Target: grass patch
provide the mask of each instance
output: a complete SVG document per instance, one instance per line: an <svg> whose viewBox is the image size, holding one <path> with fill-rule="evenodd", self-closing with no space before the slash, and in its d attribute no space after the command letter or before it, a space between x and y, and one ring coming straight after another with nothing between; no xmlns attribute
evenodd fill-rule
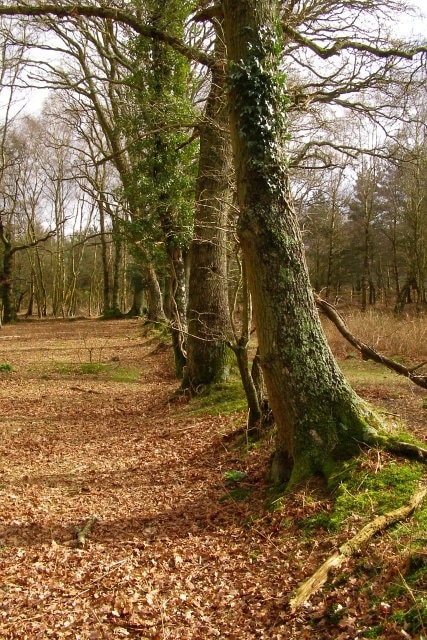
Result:
<svg viewBox="0 0 427 640"><path fill-rule="evenodd" d="M82 376L102 378L117 382L122 382L126 383L140 381L140 370L130 367L120 367L115 364L103 363L87 362L85 363L57 363L54 367L54 371L62 376L78 377Z"/></svg>
<svg viewBox="0 0 427 640"><path fill-rule="evenodd" d="M323 530L333 534L339 531L346 524L359 530L367 523L380 515L399 508L408 502L417 489L425 473L425 465L417 462L401 461L394 459L380 465L368 456L362 456L358 458L339 463L329 477L328 488L333 497L332 508L325 510L321 499L318 504L319 508L310 516L299 521L298 525L309 537L317 530ZM392 533L397 544L406 548L409 543L414 550L425 546L427 527L427 504L425 500L423 504L414 514L411 519L410 536L406 522L400 523L395 526Z"/></svg>
<svg viewBox="0 0 427 640"><path fill-rule="evenodd" d="M0 363L0 373L8 373L13 372L13 366L8 363Z"/></svg>
<svg viewBox="0 0 427 640"><path fill-rule="evenodd" d="M324 535L330 535L332 549L337 546L335 536L339 531L339 541L343 541L342 533L349 528L348 539L378 516L406 505L425 479L425 465L417 462L401 461L386 455L373 450L356 459L338 464L329 479L329 487L333 499L326 508L321 499L310 506L316 511L296 523L308 541ZM365 638L386 637L390 629L402 628L413 637L426 637L427 603L427 558L425 552L427 545L427 500L419 507L409 519L397 523L383 533L384 539L379 542L382 549L387 548L387 557L378 552L378 557L367 556L363 549L354 572L375 609L381 601L391 604L391 613L386 622L373 626L362 633ZM333 580L334 589L340 588L336 575ZM286 502L282 510L286 514Z"/></svg>
<svg viewBox="0 0 427 640"><path fill-rule="evenodd" d="M400 380L401 376L381 365L370 361L365 361L355 358L347 358L340 362L340 367L351 384L372 384L376 385L383 384L385 380L388 383L392 383Z"/></svg>

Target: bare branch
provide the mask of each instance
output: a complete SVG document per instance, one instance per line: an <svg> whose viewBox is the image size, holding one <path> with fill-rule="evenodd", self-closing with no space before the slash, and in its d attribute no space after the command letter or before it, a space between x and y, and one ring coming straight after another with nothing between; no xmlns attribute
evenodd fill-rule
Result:
<svg viewBox="0 0 427 640"><path fill-rule="evenodd" d="M312 40L306 37L287 23L282 26L284 33L300 45L306 47L325 60L337 55L346 50L353 50L372 54L376 57L381 58L399 58L411 60L417 55L422 54L427 52L427 45L422 44L406 49L398 45L389 47L383 49L366 43L354 41L347 39L337 39L331 47L322 47Z"/></svg>
<svg viewBox="0 0 427 640"><path fill-rule="evenodd" d="M208 66L214 64L213 58L199 49L188 45L180 39L170 35L154 27L145 24L133 14L118 8L105 6L82 5L74 3L53 4L49 3L41 4L36 6L19 3L6 6L0 6L0 15L34 17L55 16L59 18L71 18L80 16L88 18L98 18L117 21L130 27L137 33L147 38L165 43L192 61Z"/></svg>

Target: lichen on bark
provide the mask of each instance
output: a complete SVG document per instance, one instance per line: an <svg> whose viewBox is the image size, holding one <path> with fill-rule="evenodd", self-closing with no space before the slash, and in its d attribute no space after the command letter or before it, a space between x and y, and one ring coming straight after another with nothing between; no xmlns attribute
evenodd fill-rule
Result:
<svg viewBox="0 0 427 640"><path fill-rule="evenodd" d="M341 372L330 350L320 322L311 288L297 216L291 202L288 175L283 148L286 137L286 101L279 96L285 85L278 86L279 55L272 45L266 42L275 29L277 3L272 0L224 0L225 30L227 49L231 62L229 68L229 105L239 208L238 234L247 271L260 350L260 356L270 403L277 426L276 454L271 468L275 482L289 481L293 484L314 473L325 473L335 459L356 454L361 443L374 441L378 422L360 398L352 391ZM257 90L261 90L261 98L254 96Z"/></svg>

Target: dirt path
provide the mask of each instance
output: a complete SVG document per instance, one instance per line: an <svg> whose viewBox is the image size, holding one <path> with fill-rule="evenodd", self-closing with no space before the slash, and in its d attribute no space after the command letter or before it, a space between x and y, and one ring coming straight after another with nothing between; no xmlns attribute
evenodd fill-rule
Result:
<svg viewBox="0 0 427 640"><path fill-rule="evenodd" d="M90 640L120 637L176 639L228 638L237 640L271 638L341 638L336 628L313 633L306 618L288 615L286 605L294 587L317 566L325 550L320 541L302 540L297 527L284 524L284 518L266 509L262 475L268 454L266 448L245 456L225 446L223 436L235 427L235 418L198 416L189 405L171 405L168 401L176 387L168 350L158 351L154 342L142 337L138 322L45 322L4 327L0 334L0 363L11 363L14 372L0 372L0 639L68 638ZM248 472L247 490L251 498L240 501L230 497L224 474L233 468ZM292 516L305 517L311 508L305 489L288 500ZM98 518L83 549L76 547L76 530L95 514Z"/></svg>

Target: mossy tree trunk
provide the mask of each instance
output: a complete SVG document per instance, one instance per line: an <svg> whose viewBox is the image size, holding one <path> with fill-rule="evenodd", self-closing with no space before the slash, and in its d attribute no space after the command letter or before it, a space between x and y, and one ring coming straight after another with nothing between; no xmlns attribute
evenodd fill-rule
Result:
<svg viewBox="0 0 427 640"><path fill-rule="evenodd" d="M347 384L333 357L324 335L311 290L297 218L291 202L283 152L286 130L283 114L286 109L286 99L282 77L278 69L279 47L276 38L276 2L272 0L224 0L225 37L229 58L229 103L240 212L238 233L246 266L252 298L260 351L260 358L270 403L277 426L277 445L272 467L272 478L277 482L288 481L292 484L316 472L327 473L333 459L350 456L358 450L359 443L370 439L375 432L369 423L373 417L368 408Z"/></svg>
<svg viewBox="0 0 427 640"><path fill-rule="evenodd" d="M229 132L225 85L224 50L222 22L215 20L216 33L215 55L218 62L212 69L211 85L203 119L199 126L200 137L199 170L196 185L196 206L194 234L190 250L190 266L188 317L187 363L184 385L192 388L220 381L227 376L227 352L226 341L229 331L229 312L227 282L227 230L231 199L231 185L233 173L231 142Z"/></svg>

